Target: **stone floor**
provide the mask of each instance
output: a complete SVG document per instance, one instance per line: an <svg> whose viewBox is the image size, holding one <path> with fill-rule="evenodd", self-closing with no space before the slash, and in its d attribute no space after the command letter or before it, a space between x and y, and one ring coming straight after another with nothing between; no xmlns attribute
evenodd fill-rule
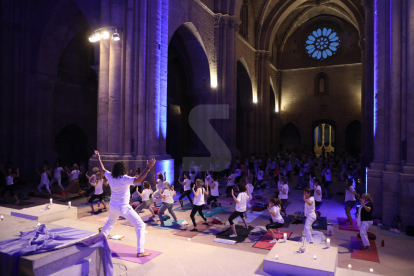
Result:
<svg viewBox="0 0 414 276"><path fill-rule="evenodd" d="M114 259L115 275L126 275L125 268L128 275L159 275L164 274L167 266L169 275L268 275L262 271L263 258L270 251L252 247L259 237L251 235L242 243L231 245L214 242L215 234L229 227L222 225L212 227L207 231L199 234L189 241L186 237L177 236L173 235L174 230L165 230L147 226L146 248L162 252L162 254L146 264L142 265ZM376 242L380 263L371 262L352 259L349 249L351 236L356 236L358 232L339 230L337 221L337 217L345 217L343 201L344 197L335 193L340 191L344 192L344 182L334 182L331 189L335 195L330 199L324 199L320 211L330 221L334 223L334 234L331 238L331 244L339 247L338 267L345 268L351 263L354 271L367 272L373 267L375 274L388 275L414 275L414 238L398 235L383 235L374 225L368 230L378 236ZM78 207L78 220L65 219L53 222L54 224L88 230L97 231L104 223L95 220L107 217L107 211L91 215L89 207ZM123 225L118 220L111 234L121 234L127 238L120 243L136 245L136 240L134 228ZM303 209L302 190L290 189L288 215ZM229 206L229 209L216 215L226 220L234 209L235 204L221 196L219 200L223 206ZM299 239L304 225L291 225L283 230L293 232L291 239ZM255 226L263 226L268 223L269 214L266 210L262 215L255 219L250 225ZM149 211L145 210L141 215L144 221L149 221L148 225L158 223L158 218L152 221ZM190 211L176 212L177 218L188 220L191 229ZM265 190L264 194L268 199L277 190L271 187ZM87 201L84 199L72 199L72 206ZM289 186L293 187L297 184L294 177ZM224 185L222 184L221 194L224 195ZM35 198L30 200L36 203L40 199ZM386 247L380 247L383 239ZM202 220L199 216L195 220Z"/></svg>

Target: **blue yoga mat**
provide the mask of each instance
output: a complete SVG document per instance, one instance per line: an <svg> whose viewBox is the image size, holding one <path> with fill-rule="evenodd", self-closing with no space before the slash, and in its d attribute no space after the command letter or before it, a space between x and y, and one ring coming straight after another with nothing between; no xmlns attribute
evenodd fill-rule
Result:
<svg viewBox="0 0 414 276"><path fill-rule="evenodd" d="M203 212L205 216L206 217L210 217L215 215L219 213L228 209L230 208L228 207L220 206L222 207L214 208L212 211L212 213L206 213L210 210L206 211L203 211ZM198 216L200 216L199 213Z"/></svg>
<svg viewBox="0 0 414 276"><path fill-rule="evenodd" d="M172 219L169 220L165 221L164 222L164 227L159 226L155 226L153 227L158 228L166 230L177 228L179 228L182 226L180 225L184 220L179 219L178 218L177 223Z"/></svg>

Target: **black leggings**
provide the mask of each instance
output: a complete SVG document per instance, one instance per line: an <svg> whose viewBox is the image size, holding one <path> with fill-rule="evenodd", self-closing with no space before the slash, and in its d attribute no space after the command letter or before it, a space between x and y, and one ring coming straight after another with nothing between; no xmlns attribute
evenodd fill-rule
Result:
<svg viewBox="0 0 414 276"><path fill-rule="evenodd" d="M88 202L89 203L93 203L94 200L97 199L101 201L103 201L104 197L103 198L104 194L103 193L102 194L98 194L97 196L97 194L93 194L90 198Z"/></svg>
<svg viewBox="0 0 414 276"><path fill-rule="evenodd" d="M195 219L195 213L196 215L197 211L204 220L205 221L207 221L206 217L204 215L202 209L203 211L204 204L202 205L193 205L193 208L191 212L190 217L193 223L194 227L198 226L197 225Z"/></svg>
<svg viewBox="0 0 414 276"><path fill-rule="evenodd" d="M270 222L272 223L267 224L266 227L267 230L272 229L278 229L282 227L283 227L284 224L276 222L273 222L271 218Z"/></svg>
<svg viewBox="0 0 414 276"><path fill-rule="evenodd" d="M226 186L226 193L228 197L231 197L232 196L231 191L234 187L234 185L232 186Z"/></svg>
<svg viewBox="0 0 414 276"><path fill-rule="evenodd" d="M235 224L233 223L233 219L237 218L239 215L241 219L242 218L244 217L244 212L242 212L234 211L230 216L228 220L230 224L231 225Z"/></svg>
<svg viewBox="0 0 414 276"><path fill-rule="evenodd" d="M14 184L10 185L5 185L3 190L2 195L4 197L7 191L10 191L10 195L13 196L15 196L14 191Z"/></svg>
<svg viewBox="0 0 414 276"><path fill-rule="evenodd" d="M287 202L288 199L281 199L281 211L284 213L286 213L285 207L284 207Z"/></svg>
<svg viewBox="0 0 414 276"><path fill-rule="evenodd" d="M184 191L181 195L180 194L179 201L181 205L182 208L183 206L183 200L182 200L186 195L192 205L193 203L193 202L191 198L191 190L186 190L188 191Z"/></svg>
<svg viewBox="0 0 414 276"><path fill-rule="evenodd" d="M217 200L218 196L214 196L210 195L207 201L207 205L210 205L213 200L217 203Z"/></svg>

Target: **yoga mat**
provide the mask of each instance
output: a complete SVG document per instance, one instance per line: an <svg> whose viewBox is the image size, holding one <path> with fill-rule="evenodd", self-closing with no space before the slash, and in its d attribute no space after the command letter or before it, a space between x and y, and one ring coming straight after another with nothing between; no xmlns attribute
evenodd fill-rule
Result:
<svg viewBox="0 0 414 276"><path fill-rule="evenodd" d="M179 225L185 220L179 219L177 219L177 224L173 219L169 219L171 220L164 221L164 227L160 226L153 226L153 227L162 229L166 230L173 229L181 228L183 226Z"/></svg>
<svg viewBox="0 0 414 276"><path fill-rule="evenodd" d="M339 227L340 230L355 231L359 231L359 226L358 228L356 219L353 219L353 223L354 227L353 228L347 227L349 224L349 222L345 221L348 219L346 218L336 218L338 219Z"/></svg>
<svg viewBox="0 0 414 276"><path fill-rule="evenodd" d="M189 230L193 229L192 225L187 228L187 230L179 230L173 234L175 235L190 238L192 238L196 236L202 232L207 230L213 225L205 225L200 221L201 222L197 222L197 232L193 231L189 231Z"/></svg>
<svg viewBox="0 0 414 276"><path fill-rule="evenodd" d="M125 244L108 241L111 251L113 259L114 258L136 263L140 264L144 264L149 261L153 259L159 255L163 253L162 252L152 251L154 250L145 249L146 252L150 252L151 256L138 258L137 255L137 248L133 246L125 245Z"/></svg>
<svg viewBox="0 0 414 276"><path fill-rule="evenodd" d="M258 217L264 213L264 211L258 212L254 211L253 213L248 212L247 215L246 222L249 223L250 223ZM243 222L243 220L239 217L238 217L232 221L236 222Z"/></svg>
<svg viewBox="0 0 414 276"><path fill-rule="evenodd" d="M95 219L95 221L101 222L105 222L104 223L108 220L108 217L102 217L104 218ZM125 218L118 217L117 221L118 219L118 221L121 220L125 220Z"/></svg>
<svg viewBox="0 0 414 276"><path fill-rule="evenodd" d="M361 240L356 237L351 237L351 258L356 259L374 262L380 263L380 262L376 246L375 241L369 239L371 251L363 250L359 250L363 244Z"/></svg>
<svg viewBox="0 0 414 276"><path fill-rule="evenodd" d="M319 217L312 226L313 229L327 230L327 218L325 217ZM315 225L316 224L318 225Z"/></svg>
<svg viewBox="0 0 414 276"><path fill-rule="evenodd" d="M185 212L189 210L192 210L193 206L191 203L186 203L188 204L184 204L183 207L184 209L181 210L180 208L182 207L180 206L176 208L172 210L174 211L181 212Z"/></svg>
<svg viewBox="0 0 414 276"><path fill-rule="evenodd" d="M253 247L258 248L269 250L271 250L276 243L270 243L268 242L272 240L272 238L269 232L266 232L265 234L261 236L259 240L253 245ZM276 240L283 239L283 234L286 233L287 235L287 239L289 239L292 233L293 232L279 231L282 233L280 234L275 233Z"/></svg>
<svg viewBox="0 0 414 276"><path fill-rule="evenodd" d="M249 226L247 230L243 227L238 225L235 225L236 229L237 237L232 238L229 236L233 234L231 227L227 228L225 231L219 232L216 236L216 238L223 239L231 240L235 241L239 243L244 241L247 238L251 231L251 230L255 229L251 226Z"/></svg>
<svg viewBox="0 0 414 276"><path fill-rule="evenodd" d="M220 206L222 207L214 208L212 209L212 213L208 213L209 211L210 210L206 211L208 210L203 211L203 212L206 218L207 217L211 217L219 213L228 209L230 208L228 207ZM200 216L198 213L197 216Z"/></svg>

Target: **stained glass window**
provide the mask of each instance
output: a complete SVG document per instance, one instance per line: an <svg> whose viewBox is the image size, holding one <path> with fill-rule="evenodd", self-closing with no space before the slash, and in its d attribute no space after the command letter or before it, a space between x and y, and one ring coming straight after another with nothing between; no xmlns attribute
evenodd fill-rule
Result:
<svg viewBox="0 0 414 276"><path fill-rule="evenodd" d="M338 35L336 31L331 28L327 27L321 27L316 29L309 34L307 38L306 45L306 50L308 55L312 58L318 60L324 60L336 54L339 47L340 40Z"/></svg>

